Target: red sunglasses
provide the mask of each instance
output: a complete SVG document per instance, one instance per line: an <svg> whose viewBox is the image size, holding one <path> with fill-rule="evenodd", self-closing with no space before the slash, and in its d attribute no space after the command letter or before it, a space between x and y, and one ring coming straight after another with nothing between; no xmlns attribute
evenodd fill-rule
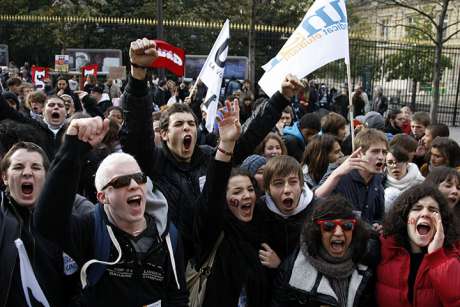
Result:
<svg viewBox="0 0 460 307"><path fill-rule="evenodd" d="M334 231L337 226L341 226L342 230L345 231L351 231L353 230L356 223L356 219L343 219L345 220L339 219L335 219L337 220L318 220L317 219L316 224L320 225L322 230L326 232L330 232Z"/></svg>

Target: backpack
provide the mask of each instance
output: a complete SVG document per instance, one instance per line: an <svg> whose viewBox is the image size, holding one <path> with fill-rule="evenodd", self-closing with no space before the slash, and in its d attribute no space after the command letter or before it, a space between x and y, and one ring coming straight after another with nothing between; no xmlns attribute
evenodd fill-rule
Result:
<svg viewBox="0 0 460 307"><path fill-rule="evenodd" d="M190 262L188 262L186 270L186 282L187 288L189 292L189 307L201 307L204 301L205 296L207 279L211 273L213 265L217 250L221 243L224 237L224 233L221 232L209 256L198 271L194 268Z"/></svg>
<svg viewBox="0 0 460 307"><path fill-rule="evenodd" d="M111 241L103 216L103 206L98 203L92 213L94 221L94 237L95 259L106 262L109 258ZM88 268L87 277L88 286L92 286L96 284L105 272L106 265L101 263L94 263ZM173 251L174 255L177 249L178 241L178 231L176 227L170 222L168 231L169 231Z"/></svg>

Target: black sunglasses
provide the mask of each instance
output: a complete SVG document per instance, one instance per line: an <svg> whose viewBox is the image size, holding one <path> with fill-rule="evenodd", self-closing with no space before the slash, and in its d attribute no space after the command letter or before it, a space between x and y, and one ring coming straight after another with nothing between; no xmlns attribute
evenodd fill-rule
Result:
<svg viewBox="0 0 460 307"><path fill-rule="evenodd" d="M141 172L137 173L120 176L113 179L102 188L101 190L103 190L110 186L111 186L116 189L117 189L129 186L131 182L131 179L134 179L137 184L145 184L147 181L147 177L144 173Z"/></svg>

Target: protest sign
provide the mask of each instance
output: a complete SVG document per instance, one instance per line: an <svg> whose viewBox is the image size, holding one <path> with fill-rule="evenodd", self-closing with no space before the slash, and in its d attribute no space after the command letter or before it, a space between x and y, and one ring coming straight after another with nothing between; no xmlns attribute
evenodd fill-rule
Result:
<svg viewBox="0 0 460 307"><path fill-rule="evenodd" d="M44 80L48 78L49 78L49 68L47 67L42 67L33 65L31 69L32 82L38 90L39 89L43 89L45 88L45 84Z"/></svg>
<svg viewBox="0 0 460 307"><path fill-rule="evenodd" d="M55 71L58 72L63 72L65 73L69 71L69 56L67 55L55 55Z"/></svg>

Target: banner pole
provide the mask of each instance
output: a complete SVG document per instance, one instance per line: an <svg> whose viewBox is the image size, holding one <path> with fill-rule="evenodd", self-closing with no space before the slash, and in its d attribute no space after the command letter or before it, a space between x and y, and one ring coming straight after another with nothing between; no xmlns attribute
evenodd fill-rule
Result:
<svg viewBox="0 0 460 307"><path fill-rule="evenodd" d="M353 110L352 97L352 93L351 74L350 62L348 58L348 61L345 61L347 69L348 90L349 106L349 111L350 129L352 145L352 151L353 153L355 149L354 142L354 137L355 139L354 132L353 121L354 117Z"/></svg>
<svg viewBox="0 0 460 307"><path fill-rule="evenodd" d="M199 80L199 76L198 76L195 82L190 91L190 93L188 97L191 100L192 97L194 92L195 91Z"/></svg>

